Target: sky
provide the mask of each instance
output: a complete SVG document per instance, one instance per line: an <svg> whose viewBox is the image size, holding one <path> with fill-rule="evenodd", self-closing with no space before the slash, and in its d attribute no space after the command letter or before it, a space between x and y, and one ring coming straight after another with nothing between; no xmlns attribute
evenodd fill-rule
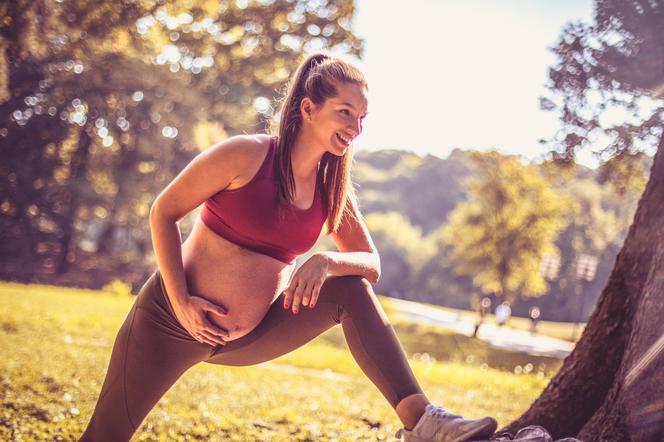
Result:
<svg viewBox="0 0 664 442"><path fill-rule="evenodd" d="M559 126L558 113L539 110L539 97L547 95L548 69L556 60L549 48L555 44L565 23L574 20L592 21L592 0L470 0L356 0L356 15L353 24L353 31L366 42L363 60L352 60L366 75L369 85L369 114L365 120L364 131L355 142L355 150L397 149L446 158L454 148L487 150L492 149L521 156L525 160L535 160L548 150L538 140L551 138ZM577 160L589 166L596 165L589 149L584 149Z"/></svg>

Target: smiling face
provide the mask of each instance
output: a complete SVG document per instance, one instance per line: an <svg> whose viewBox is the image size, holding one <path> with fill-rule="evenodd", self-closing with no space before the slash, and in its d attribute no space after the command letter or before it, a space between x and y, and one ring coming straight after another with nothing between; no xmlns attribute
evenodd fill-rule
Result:
<svg viewBox="0 0 664 442"><path fill-rule="evenodd" d="M321 105L317 105L307 97L303 99L301 105L302 117L316 143L332 154L338 156L343 156L353 140L362 133L363 121L367 114L368 102L366 89L361 85L354 83L339 83L335 85L338 93L335 97L330 97Z"/></svg>

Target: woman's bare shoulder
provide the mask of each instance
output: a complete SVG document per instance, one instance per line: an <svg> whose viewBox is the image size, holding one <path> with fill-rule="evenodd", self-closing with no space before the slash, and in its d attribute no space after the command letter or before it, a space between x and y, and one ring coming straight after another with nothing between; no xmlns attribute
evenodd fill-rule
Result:
<svg viewBox="0 0 664 442"><path fill-rule="evenodd" d="M272 136L265 134L246 134L242 137L246 137L247 154L252 157L252 161L258 161L259 165L261 164L267 153L270 146Z"/></svg>
<svg viewBox="0 0 664 442"><path fill-rule="evenodd" d="M212 147L225 153L218 155L212 155L218 157L220 162L225 162L227 167L231 163L234 170L235 174L228 188L230 190L234 188L240 187L250 180L258 171L268 151L271 136L264 134L243 134L233 136L221 143Z"/></svg>
<svg viewBox="0 0 664 442"><path fill-rule="evenodd" d="M260 135L238 135L227 138L207 148L193 159L156 198L154 206L159 208L159 212L170 219L179 220L210 197L220 190L240 187L251 179L258 170L269 146L269 136Z"/></svg>
<svg viewBox="0 0 664 442"><path fill-rule="evenodd" d="M269 146L270 136L262 134L240 134L229 137L214 144L209 147L204 151L204 155L217 161L226 162L231 161L234 166L244 167L245 166L251 167L252 163L265 157L265 155Z"/></svg>

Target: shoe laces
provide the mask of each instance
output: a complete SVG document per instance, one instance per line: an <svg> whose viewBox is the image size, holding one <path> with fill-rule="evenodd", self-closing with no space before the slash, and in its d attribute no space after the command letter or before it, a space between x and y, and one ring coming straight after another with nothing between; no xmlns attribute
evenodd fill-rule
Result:
<svg viewBox="0 0 664 442"><path fill-rule="evenodd" d="M462 417L451 413L446 410L441 406L435 406L432 404L428 404L425 408L425 414L429 415L436 419L443 419L451 417L455 418L456 417ZM406 430L403 428L398 430L395 434L395 438L400 440Z"/></svg>
<svg viewBox="0 0 664 442"><path fill-rule="evenodd" d="M461 417L459 416L449 412L446 410L441 406L435 406L431 404L428 404L425 409L426 413L427 413L433 417L443 418L454 417Z"/></svg>

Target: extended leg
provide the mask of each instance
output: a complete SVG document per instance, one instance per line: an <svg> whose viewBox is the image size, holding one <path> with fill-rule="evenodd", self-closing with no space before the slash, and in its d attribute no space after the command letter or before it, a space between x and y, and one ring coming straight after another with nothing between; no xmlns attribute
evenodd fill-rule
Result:
<svg viewBox="0 0 664 442"><path fill-rule="evenodd" d="M187 369L208 357L213 347L196 341L179 325L168 309L157 274L153 274L142 288L124 323L117 334L106 375L95 409L88 425L80 441L128 441L146 416L162 396Z"/></svg>

